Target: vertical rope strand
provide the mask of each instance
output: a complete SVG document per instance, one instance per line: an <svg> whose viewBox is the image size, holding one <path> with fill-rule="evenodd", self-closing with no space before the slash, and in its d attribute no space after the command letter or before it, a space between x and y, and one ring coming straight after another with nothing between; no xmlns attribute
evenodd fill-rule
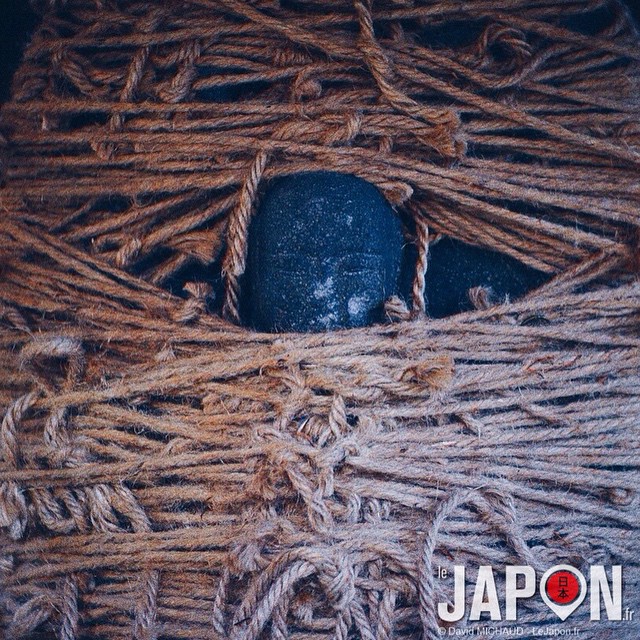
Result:
<svg viewBox="0 0 640 640"><path fill-rule="evenodd" d="M413 315L416 317L423 317L426 313L425 292L429 253L429 228L425 220L419 214L415 216L416 238L417 256L415 268L415 272L412 289L412 301Z"/></svg>
<svg viewBox="0 0 640 640"><path fill-rule="evenodd" d="M242 186L240 191L238 204L231 214L227 234L227 250L223 262L223 273L225 277L225 288L223 308L223 317L236 324L240 322L239 305L239 279L245 271L248 243L248 231L255 204L259 184L268 160L268 154L261 150L256 156L249 173Z"/></svg>

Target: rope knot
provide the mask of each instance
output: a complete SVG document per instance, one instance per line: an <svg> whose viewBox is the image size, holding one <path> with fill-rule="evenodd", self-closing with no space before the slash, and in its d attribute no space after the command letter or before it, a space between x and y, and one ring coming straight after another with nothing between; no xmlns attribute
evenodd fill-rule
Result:
<svg viewBox="0 0 640 640"><path fill-rule="evenodd" d="M55 359L67 362L66 378L62 385L65 390L73 386L83 374L86 366L84 349L81 340L72 337L62 336L37 336L24 345L21 351L21 359L23 364L42 365L43 361ZM40 376L48 387L52 387L52 378L51 371L47 371L47 375Z"/></svg>
<svg viewBox="0 0 640 640"><path fill-rule="evenodd" d="M435 390L442 390L448 387L452 381L455 367L453 358L447 354L435 356L420 362L411 365L405 369L400 376L400 380L424 384Z"/></svg>
<svg viewBox="0 0 640 640"><path fill-rule="evenodd" d="M477 65L481 67L500 66L518 66L533 56L532 46L527 42L525 34L519 29L498 23L491 23L485 28L476 45L475 52L478 60Z"/></svg>
<svg viewBox="0 0 640 640"><path fill-rule="evenodd" d="M346 553L336 551L331 555L326 564L319 573L320 580L335 610L340 611L346 610L356 595L355 580L355 574L352 562Z"/></svg>
<svg viewBox="0 0 640 640"><path fill-rule="evenodd" d="M254 572L260 569L263 564L259 548L257 542L251 542L243 545L236 545L230 550L228 562L232 572L238 575L243 575L250 572Z"/></svg>
<svg viewBox="0 0 640 640"><path fill-rule="evenodd" d="M311 77L310 76L310 70L305 69L296 75L296 76L291 89L291 97L293 101L299 101L305 98L317 98L321 96L322 92L322 84L317 80Z"/></svg>
<svg viewBox="0 0 640 640"><path fill-rule="evenodd" d="M283 67L288 67L302 65L312 63L313 59L308 54L301 50L292 48L279 48L275 50L273 57L274 66Z"/></svg>
<svg viewBox="0 0 640 640"><path fill-rule="evenodd" d="M206 313L208 300L212 293L213 289L208 283L198 282L189 282L182 288L189 296L182 306L173 314L173 319L182 324L187 324L196 320Z"/></svg>

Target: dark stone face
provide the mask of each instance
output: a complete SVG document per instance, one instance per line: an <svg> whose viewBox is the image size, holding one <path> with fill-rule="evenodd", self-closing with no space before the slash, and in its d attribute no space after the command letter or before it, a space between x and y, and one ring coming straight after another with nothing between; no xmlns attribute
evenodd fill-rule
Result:
<svg viewBox="0 0 640 640"><path fill-rule="evenodd" d="M263 331L316 331L365 326L383 319L383 301L397 292L403 243L400 220L374 185L354 176L330 172L312 172L281 178L270 184L250 226L247 268L243 289L245 296L242 305L244 323Z"/></svg>

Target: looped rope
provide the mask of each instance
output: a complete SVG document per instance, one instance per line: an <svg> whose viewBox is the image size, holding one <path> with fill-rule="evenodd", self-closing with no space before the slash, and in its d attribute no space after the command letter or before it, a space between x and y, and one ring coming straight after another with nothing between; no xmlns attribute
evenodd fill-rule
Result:
<svg viewBox="0 0 640 640"><path fill-rule="evenodd" d="M355 0L354 4L357 13L360 29L359 46L374 78L383 96L397 109L413 118L417 118L433 127L432 134L427 141L434 146L434 148L447 157L459 157L464 148L456 138L456 132L460 123L458 115L451 109L440 110L427 107L417 102L396 87L394 83L394 74L388 58L377 41L374 30L372 14L372 0Z"/></svg>

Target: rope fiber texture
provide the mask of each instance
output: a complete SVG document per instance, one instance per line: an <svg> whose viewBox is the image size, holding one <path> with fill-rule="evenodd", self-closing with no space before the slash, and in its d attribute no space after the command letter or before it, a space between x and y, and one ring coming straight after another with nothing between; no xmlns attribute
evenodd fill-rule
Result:
<svg viewBox="0 0 640 640"><path fill-rule="evenodd" d="M494 565L501 592L504 564L530 564L539 576L553 564L624 566L625 604L632 608L640 590L638 511L640 403L639 38L622 4L608 0L492 0L457 1L189 0L180 3L72 0L39 3L44 18L29 46L1 115L0 330L0 637L15 639L381 640L440 637L436 603L453 601L453 582L435 574L464 564L471 584L480 565ZM309 170L349 172L375 183L397 210L418 248L412 310L400 299L390 300L387 325L322 334L258 334L236 326L249 223L264 184L274 177ZM549 281L520 300L495 303L482 288L470 292L477 310L436 321L425 316L422 293L429 276L429 243L445 235L508 254L550 275ZM588 601L569 618L584 640L636 640L640 635L636 622L588 621ZM519 626L540 628L558 620L537 596L520 605ZM464 620L455 626L470 631L486 624Z"/></svg>

